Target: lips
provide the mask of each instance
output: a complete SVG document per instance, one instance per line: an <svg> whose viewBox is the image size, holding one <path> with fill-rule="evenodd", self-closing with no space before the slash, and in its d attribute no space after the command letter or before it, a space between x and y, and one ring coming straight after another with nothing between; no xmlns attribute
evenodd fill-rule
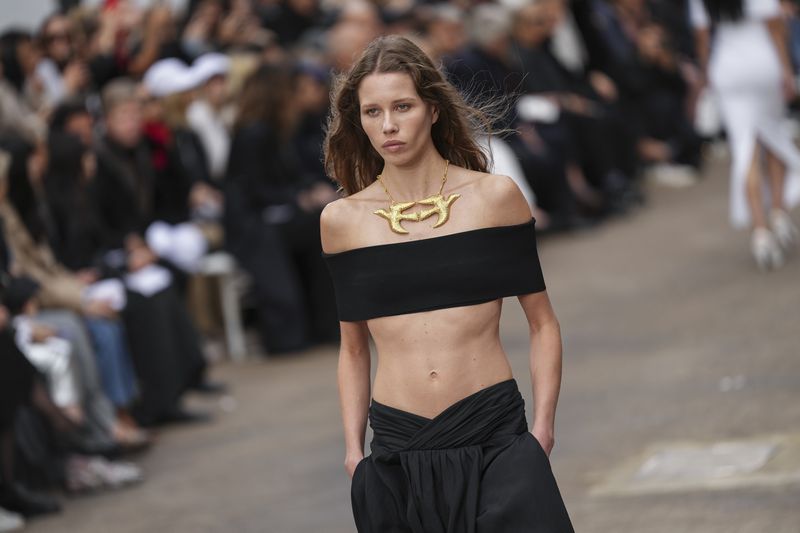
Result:
<svg viewBox="0 0 800 533"><path fill-rule="evenodd" d="M391 150L394 149L398 149L404 145L406 144L402 142L395 140L391 140L384 143L382 144L383 148Z"/></svg>

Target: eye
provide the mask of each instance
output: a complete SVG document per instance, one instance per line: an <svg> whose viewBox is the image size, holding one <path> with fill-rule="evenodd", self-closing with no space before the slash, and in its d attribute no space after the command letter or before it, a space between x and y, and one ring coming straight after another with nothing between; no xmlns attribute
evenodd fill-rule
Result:
<svg viewBox="0 0 800 533"><path fill-rule="evenodd" d="M364 112L366 115L372 117L377 116L377 115L379 111L377 108L369 108L364 111Z"/></svg>
<svg viewBox="0 0 800 533"><path fill-rule="evenodd" d="M401 103L396 106L398 110L402 111L406 111L410 109L411 107L411 105L407 103Z"/></svg>

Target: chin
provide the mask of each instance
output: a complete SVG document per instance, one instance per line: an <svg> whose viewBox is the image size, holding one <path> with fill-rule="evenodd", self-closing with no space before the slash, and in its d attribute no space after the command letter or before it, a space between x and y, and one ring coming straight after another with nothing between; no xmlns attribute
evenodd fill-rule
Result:
<svg viewBox="0 0 800 533"><path fill-rule="evenodd" d="M400 167L406 166L414 163L418 161L420 154L419 152L412 152L405 150L401 153L384 153L383 156L384 162Z"/></svg>

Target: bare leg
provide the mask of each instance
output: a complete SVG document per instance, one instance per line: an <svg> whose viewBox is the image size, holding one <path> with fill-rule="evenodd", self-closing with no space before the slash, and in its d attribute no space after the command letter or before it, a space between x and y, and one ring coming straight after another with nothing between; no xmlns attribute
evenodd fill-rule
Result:
<svg viewBox="0 0 800 533"><path fill-rule="evenodd" d="M748 204L750 209L753 228L767 228L767 223L763 205L761 190L760 156L762 149L760 144L755 144L747 174L745 187Z"/></svg>
<svg viewBox="0 0 800 533"><path fill-rule="evenodd" d="M771 210L769 217L772 230L780 246L787 250L794 247L800 236L800 231L789 216L784 204L784 188L787 168L783 161L767 148L767 167L771 192Z"/></svg>
<svg viewBox="0 0 800 533"><path fill-rule="evenodd" d="M771 206L773 210L780 209L784 209L784 196L783 196L786 171L786 166L781 159L776 156L772 151L766 149L767 170L769 175L769 181L771 193Z"/></svg>

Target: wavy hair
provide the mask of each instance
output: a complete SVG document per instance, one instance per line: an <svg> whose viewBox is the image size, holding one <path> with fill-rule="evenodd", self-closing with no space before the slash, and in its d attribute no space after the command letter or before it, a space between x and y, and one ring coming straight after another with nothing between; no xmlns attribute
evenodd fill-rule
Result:
<svg viewBox="0 0 800 533"><path fill-rule="evenodd" d="M492 105L476 106L470 105L423 51L409 39L398 36L384 36L373 40L348 72L340 75L335 79L331 93L331 108L328 119L323 149L325 170L347 195L360 191L375 181L383 166L383 160L372 146L360 123L359 87L363 79L373 73L405 73L410 76L421 99L427 103L437 107L440 115L430 130L434 145L441 155L453 164L469 169L486 172L490 161L477 141L477 135L491 133L494 116Z"/></svg>

